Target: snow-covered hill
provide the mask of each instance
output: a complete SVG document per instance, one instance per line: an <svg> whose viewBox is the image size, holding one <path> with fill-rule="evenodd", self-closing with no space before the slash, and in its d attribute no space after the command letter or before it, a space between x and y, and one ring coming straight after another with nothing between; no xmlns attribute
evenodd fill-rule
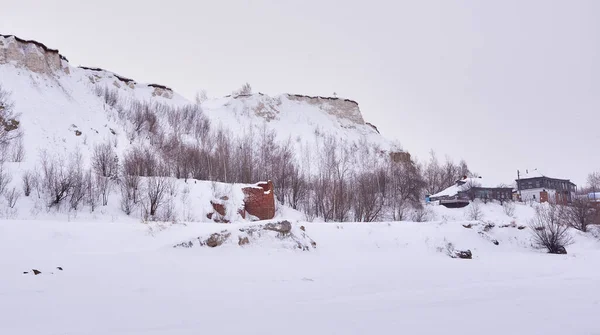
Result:
<svg viewBox="0 0 600 335"><path fill-rule="evenodd" d="M177 107L195 104L168 88L155 84L143 84L103 69L73 66L56 50L50 49L38 42L21 40L16 37L0 35L0 84L10 93L16 112L20 114L22 128L25 134L24 141L26 158L23 163L30 166L38 157L40 151L45 149L66 154L79 147L85 159L95 144L109 141L114 142L120 154L132 144L130 125L120 117L116 106L107 102L99 91L105 88L118 95L118 104L125 110L132 101L163 104L168 106ZM312 97L286 94L272 97L258 93L250 95L232 96L204 101L200 108L214 126L220 126L236 135L252 131L259 133L265 129L274 130L280 141L291 140L299 147L314 151L320 137L331 136L350 143L366 142L383 151L398 150L396 146L381 136L374 127L366 124L356 102L347 99Z"/></svg>

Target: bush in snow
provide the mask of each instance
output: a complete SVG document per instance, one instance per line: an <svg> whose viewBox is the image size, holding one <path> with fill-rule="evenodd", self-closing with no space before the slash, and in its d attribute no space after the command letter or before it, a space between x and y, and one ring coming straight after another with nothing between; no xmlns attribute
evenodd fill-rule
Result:
<svg viewBox="0 0 600 335"><path fill-rule="evenodd" d="M234 97L242 95L247 95L252 94L252 89L249 83L245 83L241 88L237 90L232 92L232 96Z"/></svg>
<svg viewBox="0 0 600 335"><path fill-rule="evenodd" d="M15 188L17 187L13 187L10 191L6 191L4 195L8 205L11 209L14 208L17 202L21 195L20 191Z"/></svg>
<svg viewBox="0 0 600 335"><path fill-rule="evenodd" d="M510 217L514 217L515 213L516 206L515 206L514 202L510 201L507 201L502 204L503 208L505 214Z"/></svg>
<svg viewBox="0 0 600 335"><path fill-rule="evenodd" d="M475 200L470 203L466 214L468 219L472 221L479 221L483 219L484 215L481 205L479 200Z"/></svg>
<svg viewBox="0 0 600 335"><path fill-rule="evenodd" d="M537 206L535 217L530 221L529 226L531 229L533 237L533 243L535 247L544 248L550 253L557 254L565 254L566 250L565 247L573 243L573 240L568 231L568 226L560 223L561 211L559 206L551 204Z"/></svg>
<svg viewBox="0 0 600 335"><path fill-rule="evenodd" d="M583 232L587 232L589 226L595 224L600 224L600 207L595 203L586 198L575 198L571 203L561 208L561 220L567 225Z"/></svg>

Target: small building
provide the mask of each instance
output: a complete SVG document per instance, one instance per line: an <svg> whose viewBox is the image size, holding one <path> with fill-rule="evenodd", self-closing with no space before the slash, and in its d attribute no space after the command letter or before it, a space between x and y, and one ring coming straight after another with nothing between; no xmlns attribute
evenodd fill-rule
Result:
<svg viewBox="0 0 600 335"><path fill-rule="evenodd" d="M560 179L548 177L544 175L537 170L528 171L523 175L519 174L519 178L516 180L520 201L551 202L562 204L570 203L574 198L576 189L576 185L568 179Z"/></svg>
<svg viewBox="0 0 600 335"><path fill-rule="evenodd" d="M481 177L471 178L465 176L457 181L454 185L436 194L429 196L430 201L438 201L443 205L450 207L460 207L465 206L471 201L475 199L480 199L484 201L489 201L496 200L501 202L512 201L513 197L513 187L495 186L485 182Z"/></svg>

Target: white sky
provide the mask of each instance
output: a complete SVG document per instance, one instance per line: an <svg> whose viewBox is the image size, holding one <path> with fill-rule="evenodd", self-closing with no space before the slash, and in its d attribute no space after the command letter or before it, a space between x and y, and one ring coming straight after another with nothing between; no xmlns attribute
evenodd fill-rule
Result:
<svg viewBox="0 0 600 335"><path fill-rule="evenodd" d="M464 157L472 168L488 179L509 182L515 178L517 169L537 168L547 175L568 178L582 185L588 172L600 169L600 1L454 1L450 0L430 1L313 1L262 0L232 1L144 1L110 0L96 1L66 0L60 1L0 0L0 33L37 40L61 51L73 64L101 67L140 81L165 84L191 99L199 89L206 89L210 97L226 95L247 81L258 91L270 94L291 93L330 95L335 91L340 96L358 100L366 120L375 124L386 137L398 139L408 151L424 160L433 148L440 156L449 155L457 161Z"/></svg>

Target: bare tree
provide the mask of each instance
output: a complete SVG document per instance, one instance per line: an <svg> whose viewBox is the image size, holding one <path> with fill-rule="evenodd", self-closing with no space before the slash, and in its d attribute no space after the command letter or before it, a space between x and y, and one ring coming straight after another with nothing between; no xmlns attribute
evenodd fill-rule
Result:
<svg viewBox="0 0 600 335"><path fill-rule="evenodd" d="M378 220L382 212L384 205L384 200L383 185L379 184L378 171L374 172L364 172L356 176L354 183L353 181L356 196L354 198L354 216L355 221L368 222L372 222Z"/></svg>
<svg viewBox="0 0 600 335"><path fill-rule="evenodd" d="M3 162L0 161L0 194L4 194L5 191L8 185L12 180L12 177L10 173L5 170L5 166Z"/></svg>
<svg viewBox="0 0 600 335"><path fill-rule="evenodd" d="M11 161L16 162L21 162L24 160L25 156L25 149L22 136L19 136L13 140L9 146L9 157Z"/></svg>
<svg viewBox="0 0 600 335"><path fill-rule="evenodd" d="M413 222L426 222L432 219L432 214L433 216L431 209L427 207L416 208L412 213L412 214L411 218Z"/></svg>
<svg viewBox="0 0 600 335"><path fill-rule="evenodd" d="M84 177L84 181L85 199L86 203L90 206L90 212L94 212L97 206L98 200L98 196L97 187L92 169L88 169Z"/></svg>
<svg viewBox="0 0 600 335"><path fill-rule="evenodd" d="M470 220L475 221L479 221L483 219L484 215L483 211L481 207L480 201L476 200L472 201L467 210L467 218Z"/></svg>
<svg viewBox="0 0 600 335"><path fill-rule="evenodd" d="M421 174L420 167L411 161L406 161L396 162L390 161L388 168L389 181L386 185L388 189L386 192L386 198L394 220L405 220L406 212L410 207L419 209L422 206L420 200L426 184Z"/></svg>
<svg viewBox="0 0 600 335"><path fill-rule="evenodd" d="M504 213L508 216L513 218L515 213L516 207L513 201L507 201L502 204Z"/></svg>
<svg viewBox="0 0 600 335"><path fill-rule="evenodd" d="M101 195L102 199L102 206L107 206L109 197L112 190L112 184L111 180L107 177L97 175L96 178L95 183L98 193Z"/></svg>
<svg viewBox="0 0 600 335"><path fill-rule="evenodd" d="M586 233L589 225L596 224L600 224L600 204L592 201L587 198L574 198L571 203L562 207L560 212L562 222L568 226Z"/></svg>
<svg viewBox="0 0 600 335"><path fill-rule="evenodd" d="M166 177L148 177L146 180L146 201L147 211L150 216L153 217L156 215L158 209L163 205L169 190L172 188L171 184L173 183L173 179Z"/></svg>
<svg viewBox="0 0 600 335"><path fill-rule="evenodd" d="M587 180L588 185L592 191L593 192L600 191L600 172L593 172L588 175Z"/></svg>
<svg viewBox="0 0 600 335"><path fill-rule="evenodd" d="M69 201L71 209L76 210L78 209L80 204L85 200L86 194L85 181L83 168L81 162L81 157L80 153L76 153L70 157L72 158L69 163L68 171L69 189L68 188Z"/></svg>
<svg viewBox="0 0 600 335"><path fill-rule="evenodd" d="M64 199L68 197L71 189L72 183L71 175L67 169L65 160L55 157L50 157L46 152L42 152L41 156L42 174L42 182L43 188L49 195L50 207L59 205Z"/></svg>
<svg viewBox="0 0 600 335"><path fill-rule="evenodd" d="M106 86L102 86L96 85L94 88L94 93L99 97L101 97L106 104L107 105L111 107L116 107L119 101L119 97L118 90L113 88L114 89L110 89Z"/></svg>
<svg viewBox="0 0 600 335"><path fill-rule="evenodd" d="M21 195L20 191L15 188L17 187L13 187L10 191L6 191L5 195L4 195L8 205L10 208L14 208L17 202Z"/></svg>
<svg viewBox="0 0 600 335"><path fill-rule="evenodd" d="M97 175L108 178L113 178L117 176L118 170L118 157L115 152L113 148L109 142L95 145L93 152L91 160L92 167Z"/></svg>
<svg viewBox="0 0 600 335"><path fill-rule="evenodd" d="M30 196L32 190L35 186L36 182L35 173L34 175L31 171L27 171L22 175L23 189L24 194L26 197Z"/></svg>
<svg viewBox="0 0 600 335"><path fill-rule="evenodd" d="M565 247L573 243L573 240L568 231L568 226L560 223L561 212L560 211L560 207L556 205L543 205L536 208L536 216L530 221L529 226L531 229L533 237L533 245L539 248L545 248L549 253L558 254L565 254L566 250Z"/></svg>
<svg viewBox="0 0 600 335"><path fill-rule="evenodd" d="M237 90L232 93L232 96L237 97L235 96L246 95L252 94L252 89L249 83L245 83L241 88Z"/></svg>

